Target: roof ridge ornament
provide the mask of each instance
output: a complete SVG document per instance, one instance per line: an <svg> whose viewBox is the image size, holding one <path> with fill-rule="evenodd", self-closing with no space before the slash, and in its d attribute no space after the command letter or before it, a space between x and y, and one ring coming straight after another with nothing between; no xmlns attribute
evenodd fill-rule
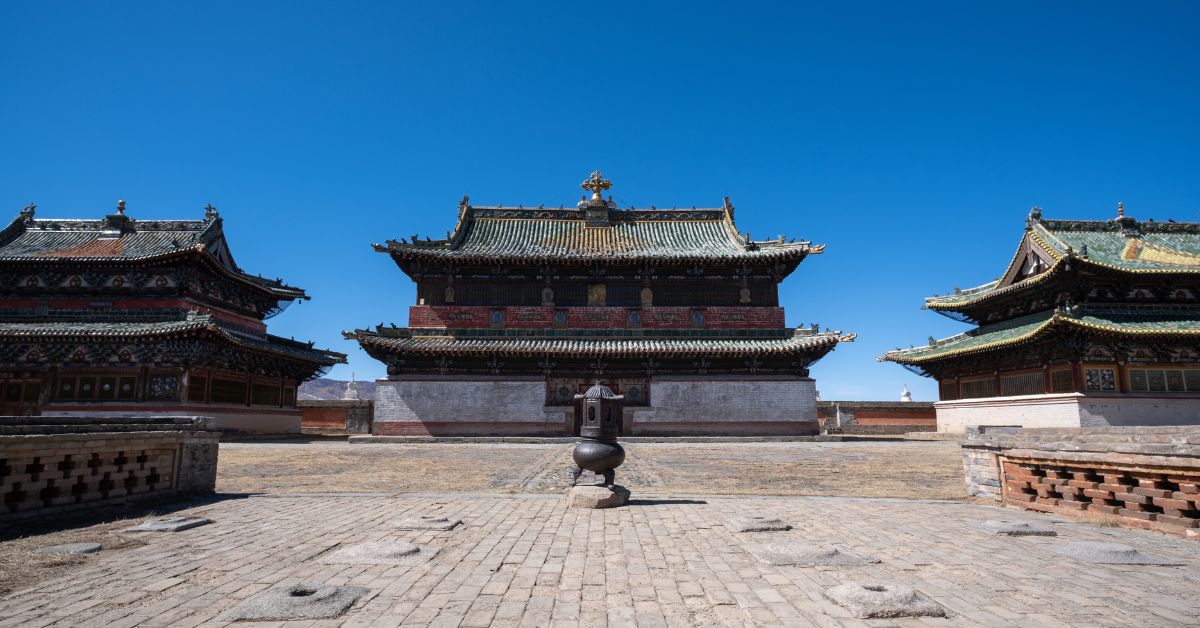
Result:
<svg viewBox="0 0 1200 628"><path fill-rule="evenodd" d="M602 196L602 192L612 187L612 182L604 178L601 172L597 170L592 173L590 177L580 184L581 188L593 192L590 200L584 195L577 207L585 210L585 226L590 227L607 227L611 226L609 212L615 205L611 199L605 201Z"/></svg>
<svg viewBox="0 0 1200 628"><path fill-rule="evenodd" d="M28 226L33 224L34 216L35 216L36 204L30 203L20 210L19 217L24 224Z"/></svg>
<svg viewBox="0 0 1200 628"><path fill-rule="evenodd" d="M207 220L212 220L220 216L217 207L210 203L208 203L204 208L204 218Z"/></svg>
<svg viewBox="0 0 1200 628"><path fill-rule="evenodd" d="M1121 234L1128 238L1137 238L1141 236L1141 230L1137 220L1132 217L1125 215L1123 202L1118 202L1117 207L1118 216L1113 220L1117 225Z"/></svg>
<svg viewBox="0 0 1200 628"><path fill-rule="evenodd" d="M1035 223L1041 222L1042 216L1042 209L1038 206L1033 206L1030 211L1027 218L1026 225L1027 229L1032 228Z"/></svg>
<svg viewBox="0 0 1200 628"><path fill-rule="evenodd" d="M117 214L122 216L125 214L126 204L126 200L118 200L116 208Z"/></svg>
<svg viewBox="0 0 1200 628"><path fill-rule="evenodd" d="M589 206L602 206L607 207L610 205L603 199L602 192L611 188L612 184L610 180L603 178L602 171L596 170L591 173L590 177L580 184L581 188L592 192L591 200L585 199L581 200L580 207Z"/></svg>

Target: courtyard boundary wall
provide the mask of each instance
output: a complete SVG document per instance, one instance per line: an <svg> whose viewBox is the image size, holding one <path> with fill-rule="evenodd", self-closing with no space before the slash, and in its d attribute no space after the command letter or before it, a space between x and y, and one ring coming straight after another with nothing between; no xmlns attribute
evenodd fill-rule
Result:
<svg viewBox="0 0 1200 628"><path fill-rule="evenodd" d="M307 432L366 434L371 433L374 414L374 403L370 400L298 400L297 405L301 413L301 430Z"/></svg>
<svg viewBox="0 0 1200 628"><path fill-rule="evenodd" d="M837 433L855 435L888 435L935 431L937 427L936 414L933 402L869 401L817 401L818 416L822 430L827 432L841 430ZM842 424L838 427L838 416L840 410Z"/></svg>

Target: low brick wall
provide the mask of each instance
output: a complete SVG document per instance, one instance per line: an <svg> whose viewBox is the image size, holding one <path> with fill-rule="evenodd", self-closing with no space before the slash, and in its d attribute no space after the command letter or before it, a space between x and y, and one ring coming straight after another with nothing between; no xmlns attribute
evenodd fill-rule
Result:
<svg viewBox="0 0 1200 628"><path fill-rule="evenodd" d="M817 405L818 418L822 430L833 433L871 435L892 435L912 432L933 431L937 429L936 411L932 402L844 401L819 401ZM840 429L837 424L839 409L841 417Z"/></svg>
<svg viewBox="0 0 1200 628"><path fill-rule="evenodd" d="M1126 525L1200 537L1200 427L1113 427L1070 429L1025 429L1006 427L969 427L962 445L964 470L968 494L1024 508L1102 520Z"/></svg>
<svg viewBox="0 0 1200 628"><path fill-rule="evenodd" d="M367 434L371 432L374 415L374 403L369 400L299 400L297 405L301 412L301 429L308 432L342 432Z"/></svg>
<svg viewBox="0 0 1200 628"><path fill-rule="evenodd" d="M136 502L211 493L215 488L219 432L213 431L210 417L0 417L0 522L52 516L68 512Z"/></svg>

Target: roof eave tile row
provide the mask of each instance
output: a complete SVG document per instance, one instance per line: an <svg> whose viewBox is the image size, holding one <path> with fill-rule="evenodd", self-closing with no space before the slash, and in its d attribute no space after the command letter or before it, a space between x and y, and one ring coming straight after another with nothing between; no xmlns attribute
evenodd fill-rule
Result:
<svg viewBox="0 0 1200 628"><path fill-rule="evenodd" d="M535 338L513 339L462 339L450 337L385 337L368 330L356 330L343 334L365 346L376 347L385 351L425 353L432 355L479 355L488 354L535 357L550 356L597 357L693 357L697 356L726 357L781 355L819 352L823 355L839 343L854 340L854 334L842 335L832 332L781 339L719 339L705 340L683 339L539 339Z"/></svg>
<svg viewBox="0 0 1200 628"><path fill-rule="evenodd" d="M197 335L209 335L243 348L283 355L322 365L346 363L346 355L329 350L315 349L311 345L271 335L260 341L233 334L222 328L208 315L192 315L188 320L153 323L0 323L0 339L22 340L27 339L84 340L100 338L107 340L154 340L158 341Z"/></svg>
<svg viewBox="0 0 1200 628"><path fill-rule="evenodd" d="M1030 343L1057 329L1065 328L1133 339L1178 336L1200 337L1200 316L1200 311L1190 318L1194 323L1186 324L1154 322L1152 315L1146 315L1146 321L1114 321L1100 313L1094 314L1081 307L1081 313L1057 309L983 327L938 341L934 344L893 351L877 357L877 361L887 361L916 366L945 359L982 354ZM995 334L996 339L979 343L969 341ZM1012 334L1004 335L1009 330L1016 330Z"/></svg>

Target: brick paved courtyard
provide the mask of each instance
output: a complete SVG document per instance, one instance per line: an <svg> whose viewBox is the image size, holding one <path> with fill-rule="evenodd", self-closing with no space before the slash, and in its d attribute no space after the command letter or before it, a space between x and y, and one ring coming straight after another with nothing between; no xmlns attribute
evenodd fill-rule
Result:
<svg viewBox="0 0 1200 628"><path fill-rule="evenodd" d="M266 589L293 584L358 585L369 590L341 618L288 624L299 626L518 626L865 625L1176 626L1200 624L1200 562L1194 541L961 502L819 497L730 497L639 494L635 486L635 504L609 511L567 510L558 495L423 494L339 496L259 496L232 498L180 510L172 514L209 517L214 523L182 532L141 536L147 544L100 552L68 573L0 599L0 626L105 626L222 625L225 612ZM947 619L857 620L822 596L824 589L863 578L910 584L948 610ZM862 566L811 568L761 565L747 550L747 545L784 538L830 544L880 561ZM379 541L408 541L441 549L430 561L405 566L322 564L318 559L345 545ZM1112 540L1185 564L1177 567L1101 565L1077 562L1052 551L1068 542ZM997 537L971 525L996 517L1053 525L1059 537ZM789 532L736 534L726 520L737 514L772 514L796 526ZM402 531L393 526L396 518L423 513L442 513L461 518L465 524L449 531Z"/></svg>

